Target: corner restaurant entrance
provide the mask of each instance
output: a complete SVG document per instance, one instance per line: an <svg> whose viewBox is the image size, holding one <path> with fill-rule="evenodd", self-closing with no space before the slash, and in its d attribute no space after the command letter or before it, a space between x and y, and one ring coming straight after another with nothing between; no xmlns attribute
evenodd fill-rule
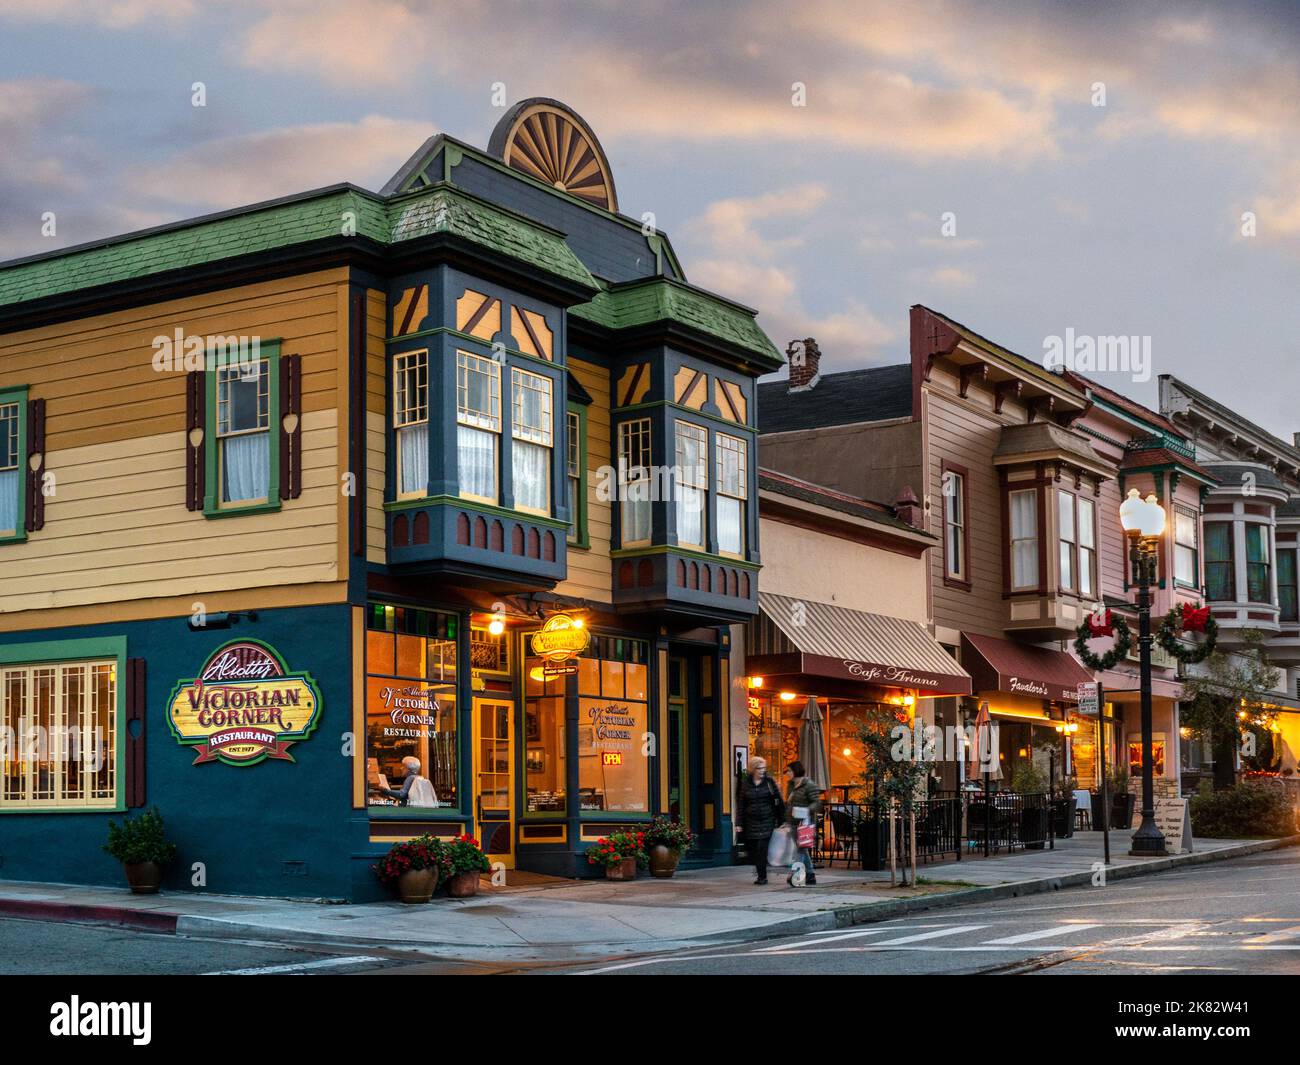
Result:
<svg viewBox="0 0 1300 1065"><path fill-rule="evenodd" d="M502 862L507 869L515 868L514 839L514 757L513 702L496 699L475 698L473 703L474 731L473 743L476 817L479 822L480 842L492 863Z"/></svg>

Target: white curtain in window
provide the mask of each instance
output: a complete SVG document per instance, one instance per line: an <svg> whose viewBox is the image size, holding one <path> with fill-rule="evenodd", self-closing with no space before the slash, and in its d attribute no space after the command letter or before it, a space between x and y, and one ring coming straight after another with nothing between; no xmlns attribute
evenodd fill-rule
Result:
<svg viewBox="0 0 1300 1065"><path fill-rule="evenodd" d="M495 434L462 425L458 426L459 474L460 493L496 500L496 441Z"/></svg>
<svg viewBox="0 0 1300 1065"><path fill-rule="evenodd" d="M651 537L652 524L651 507L648 487L642 484L629 484L622 489L625 495L632 494L634 498L625 498L622 505L622 518L621 539L624 544L648 541Z"/></svg>
<svg viewBox="0 0 1300 1065"><path fill-rule="evenodd" d="M517 506L548 512L548 489L550 449L516 439L512 443L512 466L515 502Z"/></svg>
<svg viewBox="0 0 1300 1065"><path fill-rule="evenodd" d="M679 543L704 546L704 504L705 494L702 490L679 483L677 487L678 496L677 505L677 537Z"/></svg>
<svg viewBox="0 0 1300 1065"><path fill-rule="evenodd" d="M19 518L18 509L20 493L19 469L12 469L0 473L0 533L12 533L17 531Z"/></svg>
<svg viewBox="0 0 1300 1065"><path fill-rule="evenodd" d="M223 502L236 502L267 499L269 495L269 433L264 432L225 438L222 442Z"/></svg>
<svg viewBox="0 0 1300 1065"><path fill-rule="evenodd" d="M717 500L718 514L718 551L739 554L743 551L743 505L741 500L725 496L719 495Z"/></svg>
<svg viewBox="0 0 1300 1065"><path fill-rule="evenodd" d="M1034 492L1016 492L1010 494L1010 524L1012 544L1012 588L1036 587L1038 583L1038 557L1036 499Z"/></svg>
<svg viewBox="0 0 1300 1065"><path fill-rule="evenodd" d="M399 493L426 493L428 484L428 422L408 426L398 429L400 459L399 484Z"/></svg>

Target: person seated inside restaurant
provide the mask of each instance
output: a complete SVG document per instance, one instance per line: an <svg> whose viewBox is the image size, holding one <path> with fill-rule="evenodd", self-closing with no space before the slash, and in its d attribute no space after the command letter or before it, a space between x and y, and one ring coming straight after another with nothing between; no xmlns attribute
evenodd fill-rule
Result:
<svg viewBox="0 0 1300 1065"><path fill-rule="evenodd" d="M434 807L438 805L436 793L432 783L425 777L421 775L421 762L413 756L408 756L402 759L402 764L406 771L402 786L396 789L385 786L371 786L373 790L397 800L402 804L409 807Z"/></svg>

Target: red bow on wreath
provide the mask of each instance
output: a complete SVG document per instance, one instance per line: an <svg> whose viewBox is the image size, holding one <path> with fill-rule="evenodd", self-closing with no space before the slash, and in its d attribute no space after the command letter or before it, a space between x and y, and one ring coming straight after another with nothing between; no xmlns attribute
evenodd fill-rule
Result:
<svg viewBox="0 0 1300 1065"><path fill-rule="evenodd" d="M1091 637L1105 637L1114 635L1112 612L1107 608L1102 616L1100 622L1095 614L1090 614L1088 618L1089 633Z"/></svg>
<svg viewBox="0 0 1300 1065"><path fill-rule="evenodd" d="M1204 632L1210 616L1210 609L1207 605L1198 609L1183 605L1181 615L1183 631L1189 631Z"/></svg>

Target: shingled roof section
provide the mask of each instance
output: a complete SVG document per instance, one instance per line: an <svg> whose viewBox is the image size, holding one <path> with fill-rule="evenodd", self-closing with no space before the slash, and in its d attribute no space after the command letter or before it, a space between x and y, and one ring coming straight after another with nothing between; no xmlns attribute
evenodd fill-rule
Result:
<svg viewBox="0 0 1300 1065"><path fill-rule="evenodd" d="M1166 417L1076 371L1064 370L1061 375L1067 380L1094 393L1095 397L1146 423L1169 433L1181 439L1185 439L1185 435Z"/></svg>
<svg viewBox="0 0 1300 1065"><path fill-rule="evenodd" d="M817 505L903 531L937 540L937 538L898 519L890 507L850 495L769 469L759 468L759 491L766 491Z"/></svg>
<svg viewBox="0 0 1300 1065"><path fill-rule="evenodd" d="M1204 479L1207 484L1217 484L1220 478L1215 473L1164 447L1150 447L1137 450L1127 451L1120 463L1120 469L1126 471L1171 466Z"/></svg>
<svg viewBox="0 0 1300 1065"><path fill-rule="evenodd" d="M653 277L610 286L587 303L569 308L571 316L611 330L621 330L665 322L675 322L749 352L773 370L784 364L783 356L755 321L755 311L680 281L663 277Z"/></svg>
<svg viewBox="0 0 1300 1065"><path fill-rule="evenodd" d="M1254 478L1253 484L1257 487L1283 492L1287 491L1286 487L1274 471L1264 466L1248 464L1214 462L1207 464L1206 468L1210 474L1220 484L1236 483L1239 485L1247 475Z"/></svg>
<svg viewBox="0 0 1300 1065"><path fill-rule="evenodd" d="M822 375L814 387L790 393L786 380L758 384L758 424L760 433L775 433L898 418L910 418L912 414L912 385L911 366L907 363Z"/></svg>

